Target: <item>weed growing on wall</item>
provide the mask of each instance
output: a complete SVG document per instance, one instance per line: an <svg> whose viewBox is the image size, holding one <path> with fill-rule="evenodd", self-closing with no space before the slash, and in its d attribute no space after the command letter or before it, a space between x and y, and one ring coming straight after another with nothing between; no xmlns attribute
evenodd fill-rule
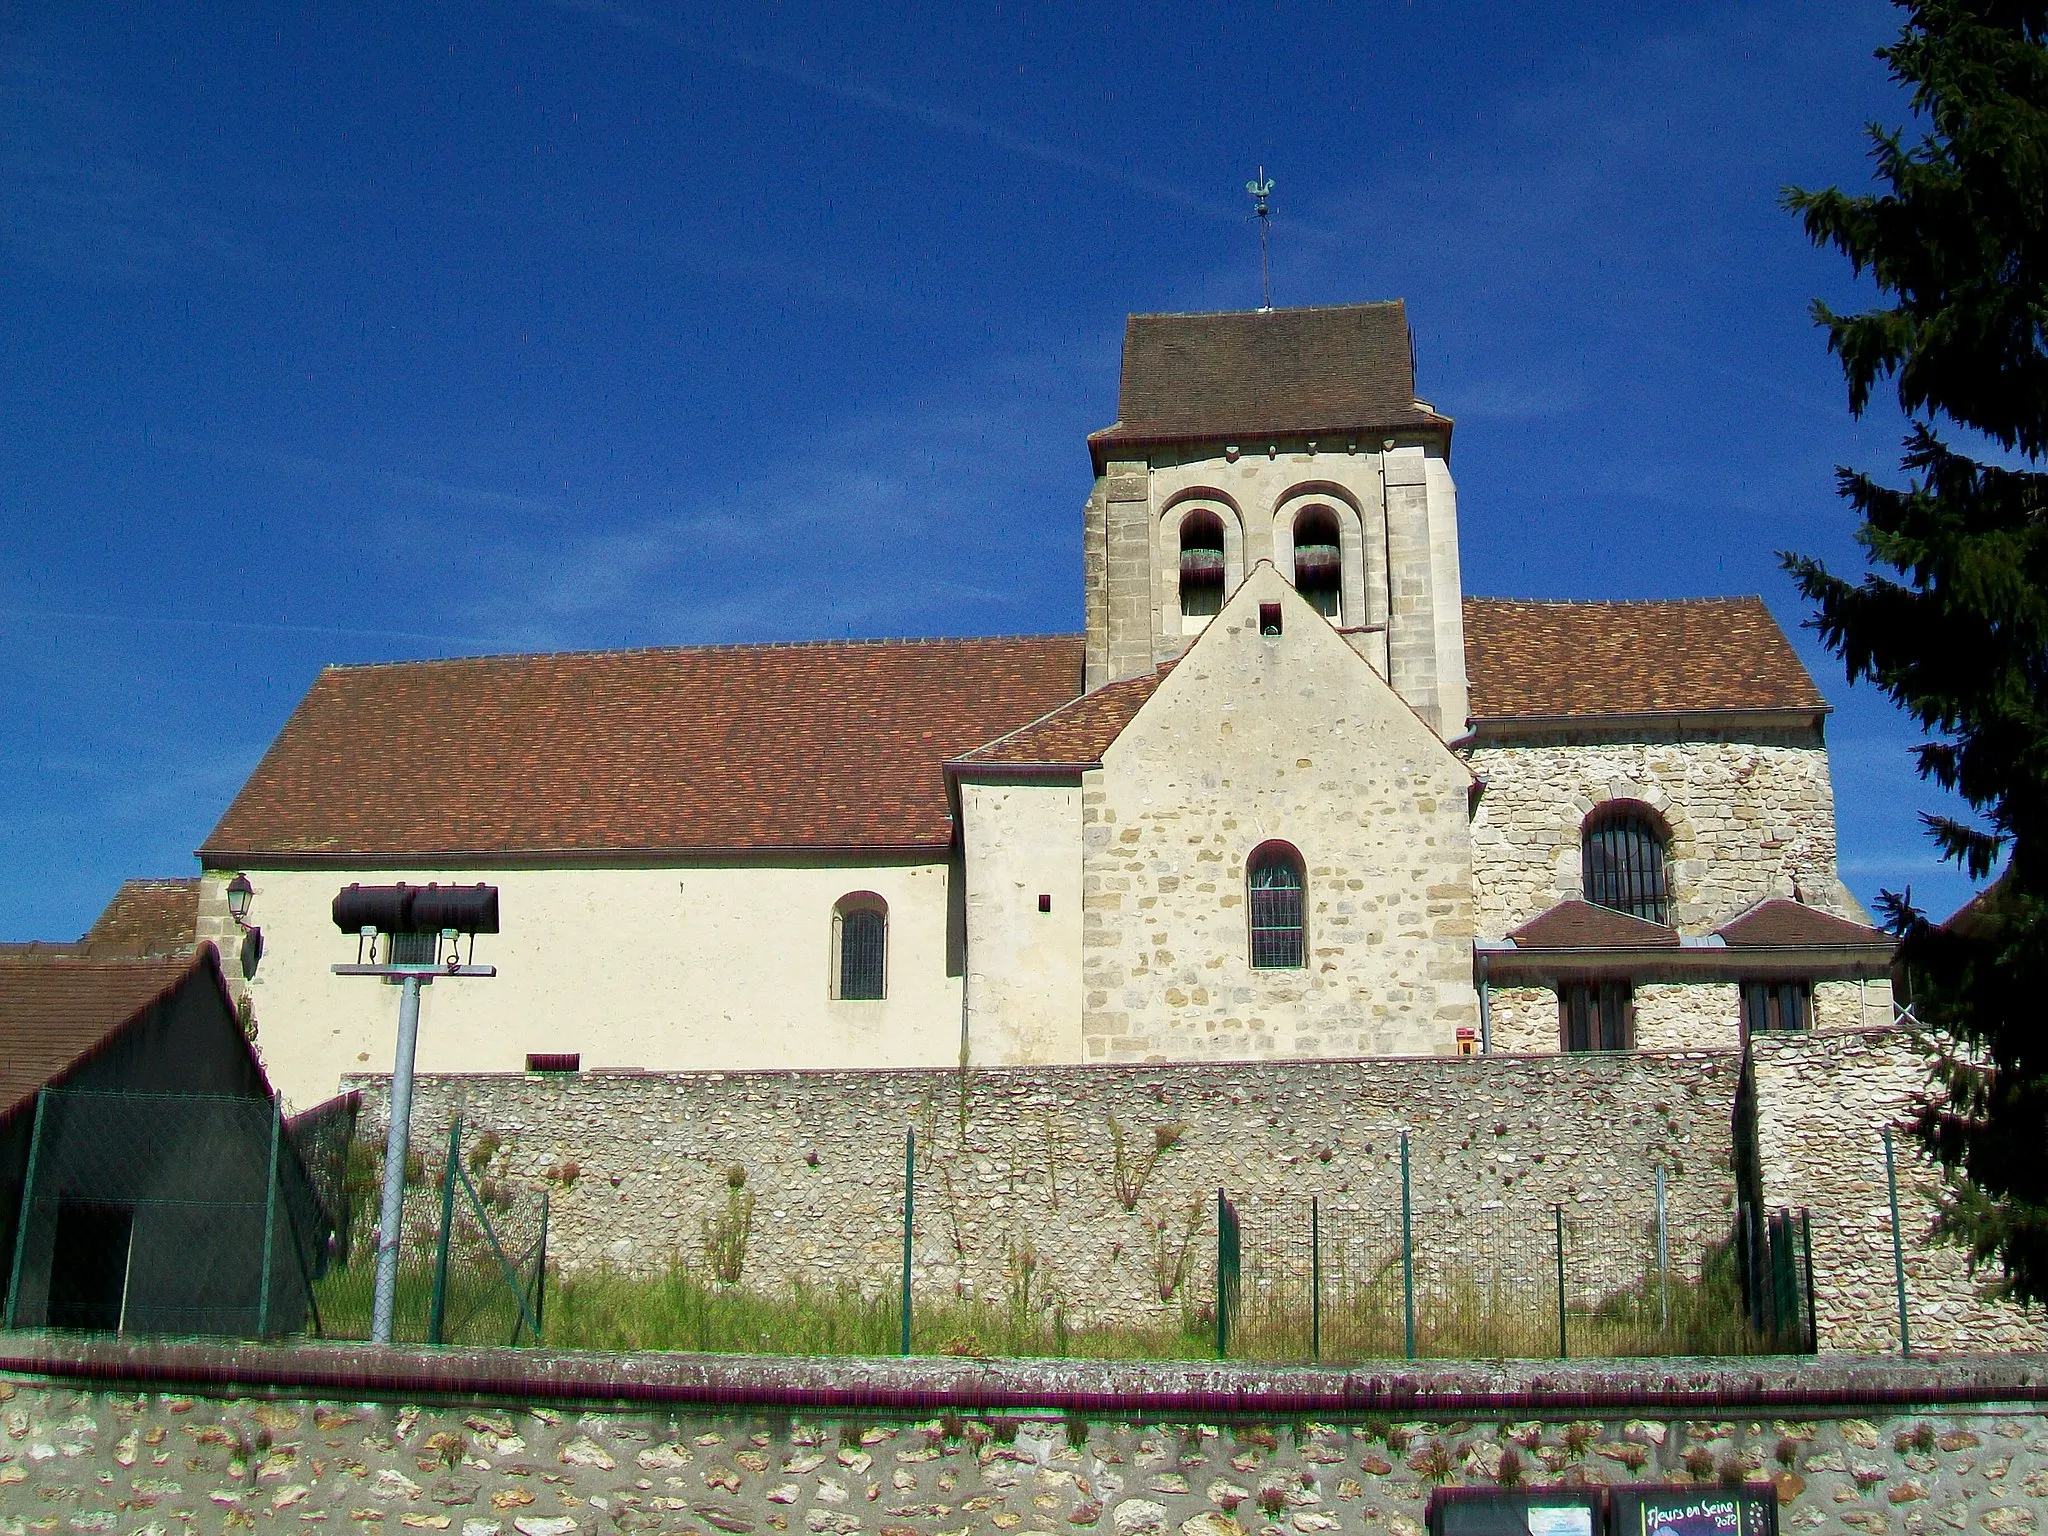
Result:
<svg viewBox="0 0 2048 1536"><path fill-rule="evenodd" d="M1126 1212L1135 1210L1147 1182L1160 1159L1182 1140L1186 1128L1183 1123L1175 1122L1153 1127L1150 1148L1140 1148L1130 1145L1125 1128L1114 1116L1106 1116L1111 1143L1112 1160L1111 1183L1118 1202Z"/></svg>
<svg viewBox="0 0 2048 1536"><path fill-rule="evenodd" d="M711 1272L721 1283L730 1286L738 1284L744 1269L754 1210L754 1194L746 1185L746 1173L743 1167L734 1164L726 1174L727 1192L725 1208L719 1215L703 1222L702 1240L706 1263Z"/></svg>

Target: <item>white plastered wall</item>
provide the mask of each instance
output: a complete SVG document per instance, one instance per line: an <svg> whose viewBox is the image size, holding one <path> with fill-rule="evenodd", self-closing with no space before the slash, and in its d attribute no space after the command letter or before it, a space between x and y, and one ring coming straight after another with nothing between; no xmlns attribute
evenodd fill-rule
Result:
<svg viewBox="0 0 2048 1536"><path fill-rule="evenodd" d="M499 967L495 979L439 979L424 990L417 1062L422 1071L519 1071L528 1053L578 1052L585 1067L639 1067L651 1070L951 1066L959 1059L962 981L946 974L947 866L943 864L847 864L642 868L246 870L256 888L248 919L264 931L264 957L250 986L258 1027L258 1048L275 1085L299 1108L331 1096L342 1073L391 1069L398 989L378 979L333 976L330 966L356 958L356 941L333 928L330 902L348 882L491 882L500 888L502 934L477 939L475 959ZM873 891L888 903L887 997L876 1001L835 1001L829 995L833 903L855 891Z"/></svg>
<svg viewBox="0 0 2048 1536"><path fill-rule="evenodd" d="M968 947L967 1004L967 1059L975 1065L1041 1065L1079 1062L1082 1058L1081 914L1082 910L1081 787L1077 776L1069 782L960 782L959 787L964 845ZM1039 910L1042 896L1050 910Z"/></svg>

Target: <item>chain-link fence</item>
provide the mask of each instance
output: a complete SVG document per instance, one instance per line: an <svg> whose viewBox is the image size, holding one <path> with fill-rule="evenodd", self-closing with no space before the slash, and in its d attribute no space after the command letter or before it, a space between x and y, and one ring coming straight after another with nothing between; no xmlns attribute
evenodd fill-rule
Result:
<svg viewBox="0 0 2048 1536"><path fill-rule="evenodd" d="M1739 1221L1677 1223L1648 1214L1579 1207L1412 1208L1405 1213L1338 1200L1236 1201L1219 1192L1217 1279L1218 1354L1267 1360L1554 1357L1761 1353L1811 1350L1814 1322L1803 1212L1771 1215L1748 1240Z"/></svg>
<svg viewBox="0 0 2048 1536"><path fill-rule="evenodd" d="M36 1102L19 1221L6 1270L5 1325L135 1334L368 1338L373 1305L383 1147L355 1139L358 1100L348 1095L285 1122L272 1100L250 1097L44 1089ZM491 1175L495 1137L463 1137L459 1123L408 1161L399 1249L394 1339L405 1343L538 1343L544 1324L548 1195Z"/></svg>
<svg viewBox="0 0 2048 1536"><path fill-rule="evenodd" d="M331 1217L273 1101L257 1097L46 1089L38 1096L4 1306L7 1326L152 1333L269 1336L299 1331L309 1324L333 1229Z"/></svg>
<svg viewBox="0 0 2048 1536"><path fill-rule="evenodd" d="M490 1170L498 1139L489 1133L467 1134L459 1120L431 1143L416 1133L406 1167L393 1326L393 1342L441 1344L540 1343L544 1326L548 1194L494 1176ZM377 1229L385 1149L383 1143L351 1142L343 1178L351 1219L336 1261L316 1288L323 1332L333 1338L368 1338L374 1303Z"/></svg>

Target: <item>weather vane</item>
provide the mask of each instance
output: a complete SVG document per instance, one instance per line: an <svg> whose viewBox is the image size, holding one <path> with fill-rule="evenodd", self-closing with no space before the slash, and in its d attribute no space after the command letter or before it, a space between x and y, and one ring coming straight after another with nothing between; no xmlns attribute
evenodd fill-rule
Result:
<svg viewBox="0 0 2048 1536"><path fill-rule="evenodd" d="M1269 227L1270 213L1269 200L1274 183L1266 177L1261 164L1257 179L1246 183L1246 190L1254 200L1254 214L1258 221L1260 241L1263 309L1269 311L1272 307L1269 254Z"/></svg>

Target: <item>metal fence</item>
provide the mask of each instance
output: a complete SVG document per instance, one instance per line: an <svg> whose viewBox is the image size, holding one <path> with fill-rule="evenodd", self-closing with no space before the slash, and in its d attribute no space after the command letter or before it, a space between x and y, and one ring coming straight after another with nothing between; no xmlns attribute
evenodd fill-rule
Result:
<svg viewBox="0 0 2048 1536"><path fill-rule="evenodd" d="M495 1137L467 1134L458 1119L442 1137L408 1160L399 1246L393 1341L434 1344L512 1344L541 1342L544 1327L549 1194L495 1177L489 1172ZM378 1206L384 1151L382 1143L351 1142L344 1176L351 1218L316 1292L324 1337L368 1338L373 1308Z"/></svg>
<svg viewBox="0 0 2048 1536"><path fill-rule="evenodd" d="M1747 1239L1741 1219L1676 1224L1656 1214L1575 1207L1409 1207L1392 1211L1314 1197L1283 1202L1241 1203L1218 1191L1215 1311L1217 1355L1268 1360L1557 1357L1802 1352L1813 1348L1814 1316L1803 1212L1774 1214Z"/></svg>
<svg viewBox="0 0 2048 1536"><path fill-rule="evenodd" d="M8 1326L183 1334L269 1336L298 1331L309 1321L332 1237L332 1218L274 1102L260 1097L45 1089L38 1094L8 1277L4 1319Z"/></svg>
<svg viewBox="0 0 2048 1536"><path fill-rule="evenodd" d="M355 1139L357 1100L349 1095L286 1122L272 1100L244 1097L44 1089L34 1111L19 1220L5 1262L4 1325L132 1334L367 1338L371 1319L383 1147ZM459 1121L427 1156L409 1161L400 1245L396 1340L426 1343L538 1343L544 1326L548 1194L490 1176L492 1137L463 1138Z"/></svg>

